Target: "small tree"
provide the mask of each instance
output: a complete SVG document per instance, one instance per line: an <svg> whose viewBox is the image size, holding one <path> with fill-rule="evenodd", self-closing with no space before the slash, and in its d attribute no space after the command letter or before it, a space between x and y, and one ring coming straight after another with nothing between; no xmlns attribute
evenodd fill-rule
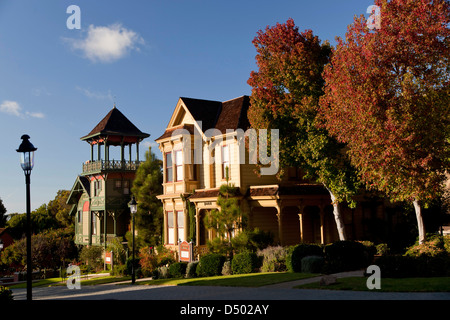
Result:
<svg viewBox="0 0 450 320"><path fill-rule="evenodd" d="M162 161L156 158L150 147L145 156L146 160L141 164L136 172L135 179L131 190L138 204L137 211L135 217L136 229L138 232L137 242L139 247L148 246L155 246L161 242L162 234L162 202L155 196L162 194L162 184L163 180L162 167Z"/></svg>
<svg viewBox="0 0 450 320"><path fill-rule="evenodd" d="M243 223L242 215L238 199L238 189L232 184L228 184L228 169L226 172L227 183L222 185L219 189L219 195L217 201L220 210L215 209L210 212L210 214L206 216L204 221L206 227L215 230L218 237L222 239L226 238L230 253L232 254L231 240L235 230L240 229Z"/></svg>

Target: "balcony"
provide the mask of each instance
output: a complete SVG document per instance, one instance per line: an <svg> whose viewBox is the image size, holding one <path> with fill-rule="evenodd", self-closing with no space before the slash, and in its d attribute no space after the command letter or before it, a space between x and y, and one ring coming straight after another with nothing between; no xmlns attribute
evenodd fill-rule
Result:
<svg viewBox="0 0 450 320"><path fill-rule="evenodd" d="M110 172L119 172L127 171L132 172L136 171L139 166L140 161L132 161L110 160L100 160L96 161L88 161L83 164L83 168L82 173L83 175L90 174L98 173L107 171Z"/></svg>

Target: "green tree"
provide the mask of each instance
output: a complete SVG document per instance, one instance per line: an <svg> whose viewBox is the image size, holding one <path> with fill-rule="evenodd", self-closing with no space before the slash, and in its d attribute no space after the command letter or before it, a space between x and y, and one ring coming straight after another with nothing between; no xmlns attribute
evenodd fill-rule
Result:
<svg viewBox="0 0 450 320"><path fill-rule="evenodd" d="M355 206L354 197L360 186L356 173L345 153L345 145L332 138L321 124L319 114L319 100L323 93L324 81L322 77L323 68L329 61L331 53L331 47L327 42L321 43L310 29L300 33L293 20L289 19L286 23L275 26L259 32L253 41L257 51L256 62L259 70L251 72L248 84L252 87L251 104L248 112L248 116L251 126L256 129L279 129L279 163L281 168L290 167L301 167L305 174L305 178L317 183L323 184L330 194L333 206L335 219L340 240L346 239L344 225L340 210L339 203L347 201L350 206Z"/></svg>
<svg viewBox="0 0 450 320"><path fill-rule="evenodd" d="M156 158L150 147L145 156L145 161L141 164L136 172L136 176L131 190L138 204L137 211L135 217L136 229L138 233L136 240L138 247L151 246L155 246L161 242L162 236L162 223L163 211L161 201L155 196L162 194L162 184L163 180L162 167L162 161Z"/></svg>
<svg viewBox="0 0 450 320"><path fill-rule="evenodd" d="M6 214L7 210L6 209L1 198L0 199L0 227L5 227L6 225L7 218Z"/></svg>
<svg viewBox="0 0 450 320"><path fill-rule="evenodd" d="M219 191L219 195L217 199L217 203L221 210L215 209L211 210L210 214L205 216L204 221L206 227L215 230L217 236L219 240L220 244L226 244L231 256L232 254L232 239L235 231L241 228L244 221L237 196L241 195L235 185L227 183L220 186ZM217 245L217 240L210 244L213 245ZM228 178L228 171L226 175Z"/></svg>
<svg viewBox="0 0 450 320"><path fill-rule="evenodd" d="M46 203L30 213L31 225L31 230L32 234L37 234L44 231L48 229L57 229L59 225L55 218L48 212ZM13 238L17 240L24 236L26 232L26 213L22 214L15 214L8 220L7 225L10 229L10 233Z"/></svg>
<svg viewBox="0 0 450 320"><path fill-rule="evenodd" d="M48 211L58 222L61 227L66 227L73 224L73 216L69 216L69 211L71 206L66 203L68 197L71 191L65 190L58 190L57 194L54 199L49 202L47 206Z"/></svg>

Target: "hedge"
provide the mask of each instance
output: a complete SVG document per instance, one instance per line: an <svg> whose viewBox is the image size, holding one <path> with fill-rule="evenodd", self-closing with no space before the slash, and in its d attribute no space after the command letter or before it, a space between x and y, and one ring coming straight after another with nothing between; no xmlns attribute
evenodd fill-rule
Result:
<svg viewBox="0 0 450 320"><path fill-rule="evenodd" d="M297 245L289 251L288 249L288 254L286 258L286 264L289 271L294 272L302 272L301 261L304 257L309 256L323 256L323 250L321 245L315 244L306 244L302 243Z"/></svg>
<svg viewBox="0 0 450 320"><path fill-rule="evenodd" d="M256 270L258 266L258 261L257 256L255 253L251 252L243 252L233 256L232 262L231 265L232 273L235 274L241 274L250 273Z"/></svg>
<svg viewBox="0 0 450 320"><path fill-rule="evenodd" d="M326 273L332 273L346 271L351 271L360 269L367 266L369 261L369 258L364 245L358 242L352 241L338 241L333 243L326 246L324 250L325 254L326 264Z"/></svg>
<svg viewBox="0 0 450 320"><path fill-rule="evenodd" d="M202 257L201 258L198 265L196 269L196 272L199 277L205 277L210 276L221 275L223 265L225 261L225 256L219 254L211 253L213 254L208 254Z"/></svg>

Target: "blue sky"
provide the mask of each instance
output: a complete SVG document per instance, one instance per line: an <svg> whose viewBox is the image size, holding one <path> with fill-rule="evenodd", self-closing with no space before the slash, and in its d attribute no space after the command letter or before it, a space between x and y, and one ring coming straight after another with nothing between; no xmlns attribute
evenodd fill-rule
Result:
<svg viewBox="0 0 450 320"><path fill-rule="evenodd" d="M364 14L373 1L359 0L334 1L320 0L281 0L273 1L257 0L223 1L213 0L115 1L66 1L0 0L0 197L9 213L25 212L25 181L16 150L21 142L20 136L26 132L37 149L31 180L32 210L53 199L59 189L71 189L77 175L81 173L82 163L90 158L90 145L80 140L107 114L114 104L141 130L150 134L141 147L141 160L146 147L152 144L154 153L160 156L154 141L164 130L180 96L223 101L252 93L247 81L252 70L256 70L255 59L256 52L251 42L259 30L293 18L300 30L311 29L322 41L328 40L334 45L336 36L344 36L348 25L352 23L354 15ZM81 11L81 29L68 29L66 23L70 15L66 11L69 5L77 5Z"/></svg>

